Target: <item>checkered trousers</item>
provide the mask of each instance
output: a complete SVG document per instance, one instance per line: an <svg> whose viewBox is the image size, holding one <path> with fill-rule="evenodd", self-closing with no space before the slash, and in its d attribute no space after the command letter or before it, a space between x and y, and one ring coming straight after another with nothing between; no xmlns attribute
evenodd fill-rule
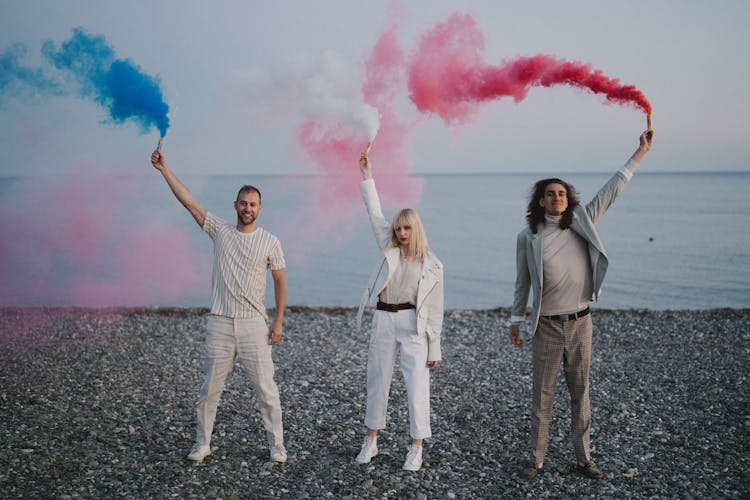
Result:
<svg viewBox="0 0 750 500"><path fill-rule="evenodd" d="M590 423L589 376L591 357L592 319L590 314L578 319L562 321L541 317L532 342L532 361L533 377L531 423L531 439L532 461L539 466L543 464L548 445L549 429L557 379L561 364L563 365L565 378L571 400L571 433L576 456L579 463L584 463L590 460Z"/></svg>

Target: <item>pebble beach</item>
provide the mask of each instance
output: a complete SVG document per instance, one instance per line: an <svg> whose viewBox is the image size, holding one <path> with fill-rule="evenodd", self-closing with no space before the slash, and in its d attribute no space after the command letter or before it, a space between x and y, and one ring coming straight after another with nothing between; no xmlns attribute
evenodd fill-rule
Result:
<svg viewBox="0 0 750 500"><path fill-rule="evenodd" d="M518 475L527 455L531 377L530 347L514 348L507 339L510 310L446 310L442 364L433 372L431 386L433 437L425 442L424 465L418 473L400 470L409 440L405 393L400 372L394 374L387 427L379 436L380 454L367 466L354 463L362 440L365 399L366 328L358 332L353 309L291 307L285 316L284 338L274 349L289 459L286 464L271 463L254 396L239 365L230 377L219 407L210 456L200 463L186 461L195 433L194 407L202 376L202 346L207 309L106 309L38 308L0 309L0 489L4 498L461 498L749 498L750 489L750 308L694 311L594 310L594 342L591 379L592 455L606 476L597 482L574 473L574 457L569 438L570 415L565 381L560 376L544 472L530 481Z"/></svg>

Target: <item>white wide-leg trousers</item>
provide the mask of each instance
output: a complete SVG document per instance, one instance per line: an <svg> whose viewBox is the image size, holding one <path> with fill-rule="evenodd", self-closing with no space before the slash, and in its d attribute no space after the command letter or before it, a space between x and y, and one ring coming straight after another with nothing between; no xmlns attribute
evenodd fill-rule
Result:
<svg viewBox="0 0 750 500"><path fill-rule="evenodd" d="M259 405L262 420L270 447L283 445L282 414L279 393L273 378L275 369L272 359L272 347L268 342L268 326L262 317L247 319L235 319L218 316L210 316L207 325L204 366L205 376L199 395L197 406L197 433L196 440L198 444L209 445L219 402L228 375L232 372L236 357L248 375Z"/></svg>
<svg viewBox="0 0 750 500"><path fill-rule="evenodd" d="M422 439L431 437L430 415L430 399L429 370L426 365L428 354L428 339L424 336L418 336L416 330L416 313L413 308L394 312L375 310L369 341L367 369L367 405L365 423L368 429L379 430L385 428L388 400L396 356L400 353L399 362L406 386L410 421L410 436L414 439Z"/></svg>

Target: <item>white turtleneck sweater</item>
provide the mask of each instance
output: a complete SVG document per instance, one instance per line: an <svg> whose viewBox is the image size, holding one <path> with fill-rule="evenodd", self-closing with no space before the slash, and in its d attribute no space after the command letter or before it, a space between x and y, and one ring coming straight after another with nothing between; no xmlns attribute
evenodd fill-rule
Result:
<svg viewBox="0 0 750 500"><path fill-rule="evenodd" d="M559 226L560 216L545 215L545 225L543 231L543 281L541 307L540 314L544 316L574 313L583 309L587 306L593 294L593 282L588 255L588 249L585 240L570 229L561 230Z"/></svg>

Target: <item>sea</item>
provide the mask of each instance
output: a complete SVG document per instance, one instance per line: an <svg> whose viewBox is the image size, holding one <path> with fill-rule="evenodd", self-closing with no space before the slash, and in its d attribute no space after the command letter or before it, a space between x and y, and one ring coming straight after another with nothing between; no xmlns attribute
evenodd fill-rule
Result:
<svg viewBox="0 0 750 500"><path fill-rule="evenodd" d="M681 309L750 308L750 172L654 173L641 168L597 225L611 264L596 308L676 310ZM432 248L444 264L446 309L490 309L512 305L516 267L516 236L525 225L525 209L530 188L537 179L550 176L563 178L574 185L583 204L588 202L613 173L549 173L426 174L412 176L422 183L422 192L412 205L421 215ZM280 236L287 260L288 306L357 306L378 253L361 200L355 197L333 227L322 223L325 217L310 205L308 196L322 180L313 177L263 176L187 176L182 179L207 209L226 219L233 220L232 202L240 185L250 182L263 191L263 210L258 225ZM181 294L180 289L142 304L127 303L110 305L207 306L210 288L211 242L174 198L161 178L155 175L127 181L138 185L138 203L124 203L113 216L138 224L160 219L187 235L181 245L191 246L202 283ZM23 182L7 178L0 181L0 194L11 192ZM383 202L383 211L389 220L400 207ZM268 307L274 303L269 276ZM48 305L66 305L52 299Z"/></svg>
<svg viewBox="0 0 750 500"><path fill-rule="evenodd" d="M746 202L750 188L750 172L728 173L648 173L641 168L597 226L611 263L597 307L616 309L702 309L750 307L750 207ZM609 173L506 174L508 173L421 175L423 190L415 207L423 220L431 246L445 266L445 304L448 309L484 309L512 306L516 267L516 236L525 225L525 211L531 186L540 178L552 176L562 178L574 185L583 204L613 175ZM378 254L364 208L360 209L353 225L344 226L326 238L325 244L312 244L305 258L288 258L288 304L318 306L356 306ZM299 189L289 190L289 179L282 177L263 177L251 181L262 185L264 210L259 223L266 217L278 225L282 220L269 216L274 209L290 214L301 202ZM246 178L204 179L202 192L220 207ZM383 210L389 221L400 207L384 204ZM314 212L309 223L315 225Z"/></svg>

